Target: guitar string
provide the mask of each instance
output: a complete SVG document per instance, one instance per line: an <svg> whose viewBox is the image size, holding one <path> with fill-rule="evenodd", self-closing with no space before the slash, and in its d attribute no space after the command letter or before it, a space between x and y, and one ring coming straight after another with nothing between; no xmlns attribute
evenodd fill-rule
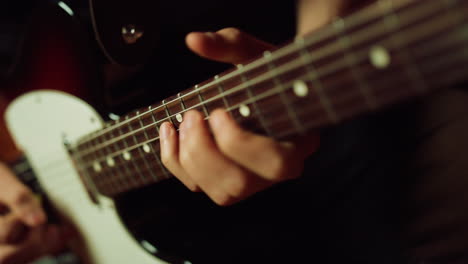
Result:
<svg viewBox="0 0 468 264"><path fill-rule="evenodd" d="M272 126L276 124L277 123L283 123L281 122L286 121L290 120L284 117L281 117L276 119L275 118L274 122L270 122L266 125L271 126ZM264 115L267 115L273 113L278 110L282 109L284 107L278 106L279 107L274 107L266 109L270 111L264 112ZM158 182L161 180L165 179L164 175L165 174L161 173L156 175L161 178L159 179L150 183L153 183ZM139 155L135 157L135 159L140 160L146 158L143 156ZM160 149L156 149L156 154L160 155ZM119 167L122 167L127 165L123 163L124 164L119 164ZM110 169L113 170L119 170L118 166L118 168L114 167ZM257 118L259 117L255 115L256 116L252 116L250 117ZM145 173L149 170L151 169L149 168L145 170ZM258 129L262 128L261 126L256 128ZM311 106L313 107L320 108L316 106L315 106ZM111 181L113 180L111 179L106 179Z"/></svg>
<svg viewBox="0 0 468 264"><path fill-rule="evenodd" d="M311 63L312 62L317 61L330 53L336 53L338 49L338 51L342 51L341 45L338 43L336 43L317 50L318 51L309 57ZM144 112L140 115L136 116L115 124L117 127L122 126L126 124L135 118L139 118L144 115L155 111L159 109L157 108ZM111 144L125 137L132 136L126 133L126 135L122 135L107 142L105 142L106 145ZM76 152L80 152L80 156L85 155L90 152L94 150L98 146L94 146L89 149L81 151ZM180 112L166 117L162 121L173 118L179 114L184 113ZM172 103L177 101L181 99L179 98L168 103L163 104L164 107L166 107ZM222 99L227 93L218 96L214 99ZM205 89L212 88L212 83L206 85ZM386 23L382 20L378 20L377 24ZM378 32L382 31L380 27L376 28L378 29L373 29ZM330 50L330 46L336 47L337 50ZM369 36L371 31L365 31L367 36ZM272 74L270 73L266 73L261 76ZM432 12L432 8L426 8ZM200 92L201 88L196 91L193 92ZM414 15L411 19L416 20ZM353 44L355 45L361 43L358 42ZM247 83L246 82L244 86L248 87ZM407 24L401 24L402 27ZM441 4L437 2L433 2L433 3ZM112 128L113 126L107 127ZM142 130L140 129L134 131ZM423 12L420 9L419 11ZM220 79L217 80L220 82ZM282 68L278 68L278 70ZM252 80L249 81L252 82ZM208 102L203 102L206 103ZM99 130L102 131L104 130Z"/></svg>
<svg viewBox="0 0 468 264"><path fill-rule="evenodd" d="M354 94L360 94L356 92L355 92ZM389 84L391 83L389 82L385 82ZM124 166L125 166L125 164L121 165ZM465 50L466 52L466 47ZM436 68L435 70L437 70ZM292 128L291 130L293 130ZM430 75L430 74L429 73L429 75ZM393 81L393 78L392 79ZM286 118L286 117L285 116L285 118Z"/></svg>
<svg viewBox="0 0 468 264"><path fill-rule="evenodd" d="M318 72L316 80L349 66L345 58L336 62L336 61L316 70ZM275 94L279 92L283 91L282 87L275 86L270 90L243 102L230 109L226 109L228 112L236 109L242 105L249 104ZM264 76L263 79L259 77L251 80L258 81L253 84L246 82L229 90L222 97L241 91L246 87L251 87L268 78ZM84 152L79 153L79 157L84 157L86 154L94 152L103 148L115 142L117 142L127 137L118 137L102 144L96 145ZM309 62L304 63L295 61L291 63L287 63L288 67L284 67L280 72L291 71L305 67ZM113 153L110 157L114 157L133 149L140 147L149 142L159 139L159 136L151 140L140 143ZM203 102L188 108L178 114L202 107L208 103L219 100L221 96L215 96ZM409 42L407 38L405 44L391 44L385 45L389 51L393 51L394 48L398 48L402 45L408 45L414 42L423 39L421 38L414 38ZM174 117L175 115L162 119L134 131L137 132L143 131L150 127L160 124ZM360 63L368 58L368 53L361 50L364 55L362 56L356 56L355 61ZM281 85L290 89L294 81L290 81ZM429 24L426 29L432 29L433 25ZM417 28L413 31L420 33L421 29ZM304 76L300 76L296 79L303 79ZM386 40L392 42L392 37ZM131 134L126 134L128 138ZM272 75L270 73L263 75ZM328 68L325 70L322 68Z"/></svg>
<svg viewBox="0 0 468 264"><path fill-rule="evenodd" d="M88 135L91 137L89 138L84 137L82 140L78 141L79 143L88 141L103 133L104 133L108 132L105 130L103 130L93 135ZM261 61L255 61L250 64L244 65L244 69L250 70L250 68L254 68L257 64L263 64L259 62ZM332 34L322 34L325 36L317 37L316 40L318 42L323 38L327 37ZM235 75L235 73L234 72L220 78L222 79L217 81L222 81L227 78L231 75ZM158 107L162 109L164 106L174 102L178 100L178 98L160 106ZM211 82L201 87L201 89L203 89L213 83ZM280 50L274 52L274 56L278 54ZM326 29L322 30L327 32L324 33L330 33L331 31L332 30L327 31ZM130 122L134 119L129 119L131 120L127 120L127 122ZM113 129L113 126L110 127L106 129ZM318 35L322 32L320 31L321 32L317 32L317 36ZM124 122L123 122L119 125L123 125ZM288 53L284 54L287 55ZM142 113L145 114L146 112ZM314 42L310 43L313 44L313 43ZM154 109L157 110L159 109Z"/></svg>
<svg viewBox="0 0 468 264"><path fill-rule="evenodd" d="M372 4L358 12L350 15L342 20L346 24L348 29L352 29L366 23L390 12L397 14L402 11L407 11L417 9L415 8L409 9L407 6L412 5L418 1L410 1L380 0L378 3ZM327 26L312 33L304 39L306 47L327 40L326 36L331 38L335 37L333 26ZM253 69L259 65L267 65L270 59L261 58L243 66L241 70L234 71L222 76L216 81L221 82L234 76L238 77L243 73ZM112 125L83 137L76 143L82 143L87 142L119 126L122 126L136 119L138 115L117 124ZM271 53L271 59L276 60L291 54L292 53L297 51L297 47L294 45L286 45ZM217 82L212 81L195 90L191 91L183 96L182 99L192 95L196 96L198 91L213 87ZM169 105L180 100L180 98L176 98L159 106L151 111L163 109ZM385 9L384 10L369 18L364 17L374 13L369 11L375 9ZM425 7L435 3L440 4L440 1L434 0L423 6ZM149 110L141 113L141 116L150 112ZM316 50L317 54L318 54L320 50ZM406 7L410 10L403 9ZM360 22L359 19L365 20Z"/></svg>
<svg viewBox="0 0 468 264"><path fill-rule="evenodd" d="M55 192L55 195L61 196L59 195L66 194L68 197L71 193L71 195L75 195L76 198L79 195L82 195L86 193L81 190L79 190L76 187L68 185L68 186L70 190L70 187L76 188L74 190L70 191L65 191L67 190L63 188L63 184L62 183L59 187L60 191L63 191L63 193L59 192ZM460 70L457 75L460 75L460 77L466 76L465 71ZM450 80L448 79L441 83L441 84L446 82L450 84ZM68 171L64 171L64 172L59 175L62 175ZM80 192L80 194L77 193L78 190ZM127 191L130 190L132 189L127 189ZM291 128L291 130L295 130L293 129ZM125 191L126 190L122 191L125 192ZM71 182L70 180L69 182ZM142 187L141 185L140 187Z"/></svg>
<svg viewBox="0 0 468 264"><path fill-rule="evenodd" d="M290 121L287 117L287 116L282 115L284 116L280 116L279 120L275 120L276 122L274 123L281 123L282 121L286 121L290 122ZM292 132L298 133L296 129L291 127L289 130L282 132L284 133L282 134L286 136ZM309 107L305 107L307 108L302 112L305 113L311 113L310 108L317 108L313 106ZM399 93L394 95L395 98L402 95ZM396 84L397 82L402 80L400 80L392 78L392 80L396 80ZM282 135L280 134L275 135L278 137L281 137ZM387 86L391 85L389 84L395 85L392 83L387 83ZM468 52L468 48L464 50ZM359 95L359 93L355 93L355 95ZM125 164L122 164L122 166L125 166ZM296 103L298 102L294 102L294 104ZM278 108L279 107L275 108L278 109ZM457 58L459 58L458 56ZM416 92L415 93L416 95ZM349 99L349 96L348 97Z"/></svg>
<svg viewBox="0 0 468 264"><path fill-rule="evenodd" d="M158 123L154 123L134 130L134 133L141 131L155 124L161 123L167 120L170 120L174 118L178 115L183 113L193 108L197 108L213 101L222 99L226 96L241 91L246 88L252 85L265 80L269 78L272 73L268 72L261 75L256 78L243 83L227 91L223 94L213 97L203 102L188 109L184 110L172 115L168 115L168 116L159 120ZM96 150L114 143L119 141L125 138L134 135L131 133L127 133L113 138L112 139L97 145L95 145L85 150L78 151L75 153L81 157ZM311 57L305 63L304 60L289 63L277 69L277 72L283 73L289 70L293 70L296 66L297 68L305 66L302 64L308 64L314 61L315 58ZM288 69L289 66L293 69Z"/></svg>
<svg viewBox="0 0 468 264"><path fill-rule="evenodd" d="M119 163L117 162L115 167L112 167L112 170L118 170L127 165L124 163ZM280 118L273 121L283 121L288 120L285 118ZM135 157L138 159L141 159L146 158L140 155L139 155ZM161 179L165 178L164 175L165 174L158 174L158 175L160 178ZM281 107L274 107L270 110L275 111ZM267 125L274 125L275 123L276 122L271 122ZM265 112L264 114L270 114L271 111L267 111L269 112ZM156 149L157 154L159 154L159 149ZM314 107L318 107L316 106L311 106ZM253 116L251 117L255 117L257 116ZM112 173L111 170L110 173ZM270 109L269 107L268 109ZM58 161L57 163L59 163ZM117 180L118 182L118 179Z"/></svg>
<svg viewBox="0 0 468 264"><path fill-rule="evenodd" d="M460 70L457 75L459 75L461 77L466 75L465 72L466 71L462 71ZM71 194L69 193L71 192L66 192L67 195ZM62 188L59 189L64 191L66 191ZM78 191L76 188L75 191L72 192ZM445 80L448 81L448 80L449 79ZM63 187L63 185L60 186Z"/></svg>
<svg viewBox="0 0 468 264"><path fill-rule="evenodd" d="M143 142L140 144L135 145L130 148L127 148L116 153L116 154L120 154L125 151L130 150L143 145L156 139L151 139L153 140ZM156 123L148 125L149 126L144 127L145 130L142 131L146 131L147 128L152 126L158 123L157 121ZM162 120L160 120L159 123L164 121L164 119ZM255 98L256 101L259 98ZM196 105L194 108L197 107ZM245 103L247 103L246 101Z"/></svg>

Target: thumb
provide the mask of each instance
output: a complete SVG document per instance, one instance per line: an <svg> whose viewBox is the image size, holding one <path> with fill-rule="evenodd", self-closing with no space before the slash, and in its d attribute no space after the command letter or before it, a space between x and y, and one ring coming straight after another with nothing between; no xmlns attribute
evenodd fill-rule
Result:
<svg viewBox="0 0 468 264"><path fill-rule="evenodd" d="M243 63L257 56L266 50L272 49L273 45L267 43L257 39L235 28L227 28L214 32L193 32L187 35L186 40L187 47L200 56L216 61L234 64L238 64Z"/></svg>

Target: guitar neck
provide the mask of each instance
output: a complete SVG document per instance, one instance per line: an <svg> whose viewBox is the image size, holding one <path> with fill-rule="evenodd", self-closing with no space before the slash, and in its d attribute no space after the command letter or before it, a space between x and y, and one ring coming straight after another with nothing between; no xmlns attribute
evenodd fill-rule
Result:
<svg viewBox="0 0 468 264"><path fill-rule="evenodd" d="M112 197L124 192L158 182L171 176L161 163L159 144L159 126L168 120L177 128L183 120L183 112L193 109L203 112L207 120L214 109L223 108L230 113L236 121L248 130L280 139L306 133L311 130L335 124L367 112L377 111L390 105L458 83L466 79L465 67L468 59L468 30L466 22L468 3L461 0L382 0L346 18L336 20L326 27L303 38L299 38L244 65L240 65L159 103L130 113L124 118L107 124L105 128L82 138L71 151L81 173L91 180L100 193Z"/></svg>

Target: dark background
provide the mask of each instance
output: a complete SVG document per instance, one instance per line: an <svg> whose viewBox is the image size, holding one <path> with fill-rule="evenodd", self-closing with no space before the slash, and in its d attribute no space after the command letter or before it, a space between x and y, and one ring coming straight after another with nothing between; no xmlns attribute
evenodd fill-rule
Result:
<svg viewBox="0 0 468 264"><path fill-rule="evenodd" d="M187 88L205 80L232 66L230 65L212 62L195 55L185 47L185 35L192 31L216 31L226 27L236 27L269 42L276 44L281 44L293 38L295 33L295 1L248 1L244 0L236 1L224 1L204 0L202 1L161 1L154 6L152 30L156 33L158 40L155 44L155 48L148 55L149 60L145 64L145 68L128 81L112 88L108 97L114 99L105 101L115 111L121 113L135 108L135 104L146 105L165 98ZM129 91L137 91L136 100L128 97ZM105 18L113 10L109 8L101 18ZM135 12L140 11L136 7Z"/></svg>

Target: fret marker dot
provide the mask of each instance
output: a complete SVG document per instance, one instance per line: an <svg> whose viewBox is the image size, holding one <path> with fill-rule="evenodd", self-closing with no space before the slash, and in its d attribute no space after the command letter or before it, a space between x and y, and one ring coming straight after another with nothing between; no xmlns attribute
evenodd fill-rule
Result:
<svg viewBox="0 0 468 264"><path fill-rule="evenodd" d="M301 97L305 97L308 95L309 91L307 84L304 81L300 80L296 80L293 85L293 89L296 96Z"/></svg>
<svg viewBox="0 0 468 264"><path fill-rule="evenodd" d="M149 145L148 144L144 144L143 147L144 152L149 153L151 152L151 149Z"/></svg>
<svg viewBox="0 0 468 264"><path fill-rule="evenodd" d="M114 167L115 165L115 161L112 157L108 157L106 163L107 161L107 163L110 167Z"/></svg>
<svg viewBox="0 0 468 264"><path fill-rule="evenodd" d="M131 154L128 152L124 152L123 154L123 158L128 161L131 160Z"/></svg>
<svg viewBox="0 0 468 264"><path fill-rule="evenodd" d="M272 55L270 51L264 51L263 56L264 54L264 57L268 58L272 56L270 55Z"/></svg>
<svg viewBox="0 0 468 264"><path fill-rule="evenodd" d="M95 172L100 172L102 171L102 167L99 162L95 162L93 165L93 168Z"/></svg>
<svg viewBox="0 0 468 264"><path fill-rule="evenodd" d="M370 54L370 58L371 62L376 68L381 69L387 68L390 65L391 61L391 57L388 51L388 50L381 46L375 46L371 48Z"/></svg>
<svg viewBox="0 0 468 264"><path fill-rule="evenodd" d="M183 116L181 114L177 114L176 117L177 121L181 123L182 123L183 119Z"/></svg>
<svg viewBox="0 0 468 264"><path fill-rule="evenodd" d="M239 111L242 116L246 117L250 116L250 108L246 105L242 105L239 107Z"/></svg>

